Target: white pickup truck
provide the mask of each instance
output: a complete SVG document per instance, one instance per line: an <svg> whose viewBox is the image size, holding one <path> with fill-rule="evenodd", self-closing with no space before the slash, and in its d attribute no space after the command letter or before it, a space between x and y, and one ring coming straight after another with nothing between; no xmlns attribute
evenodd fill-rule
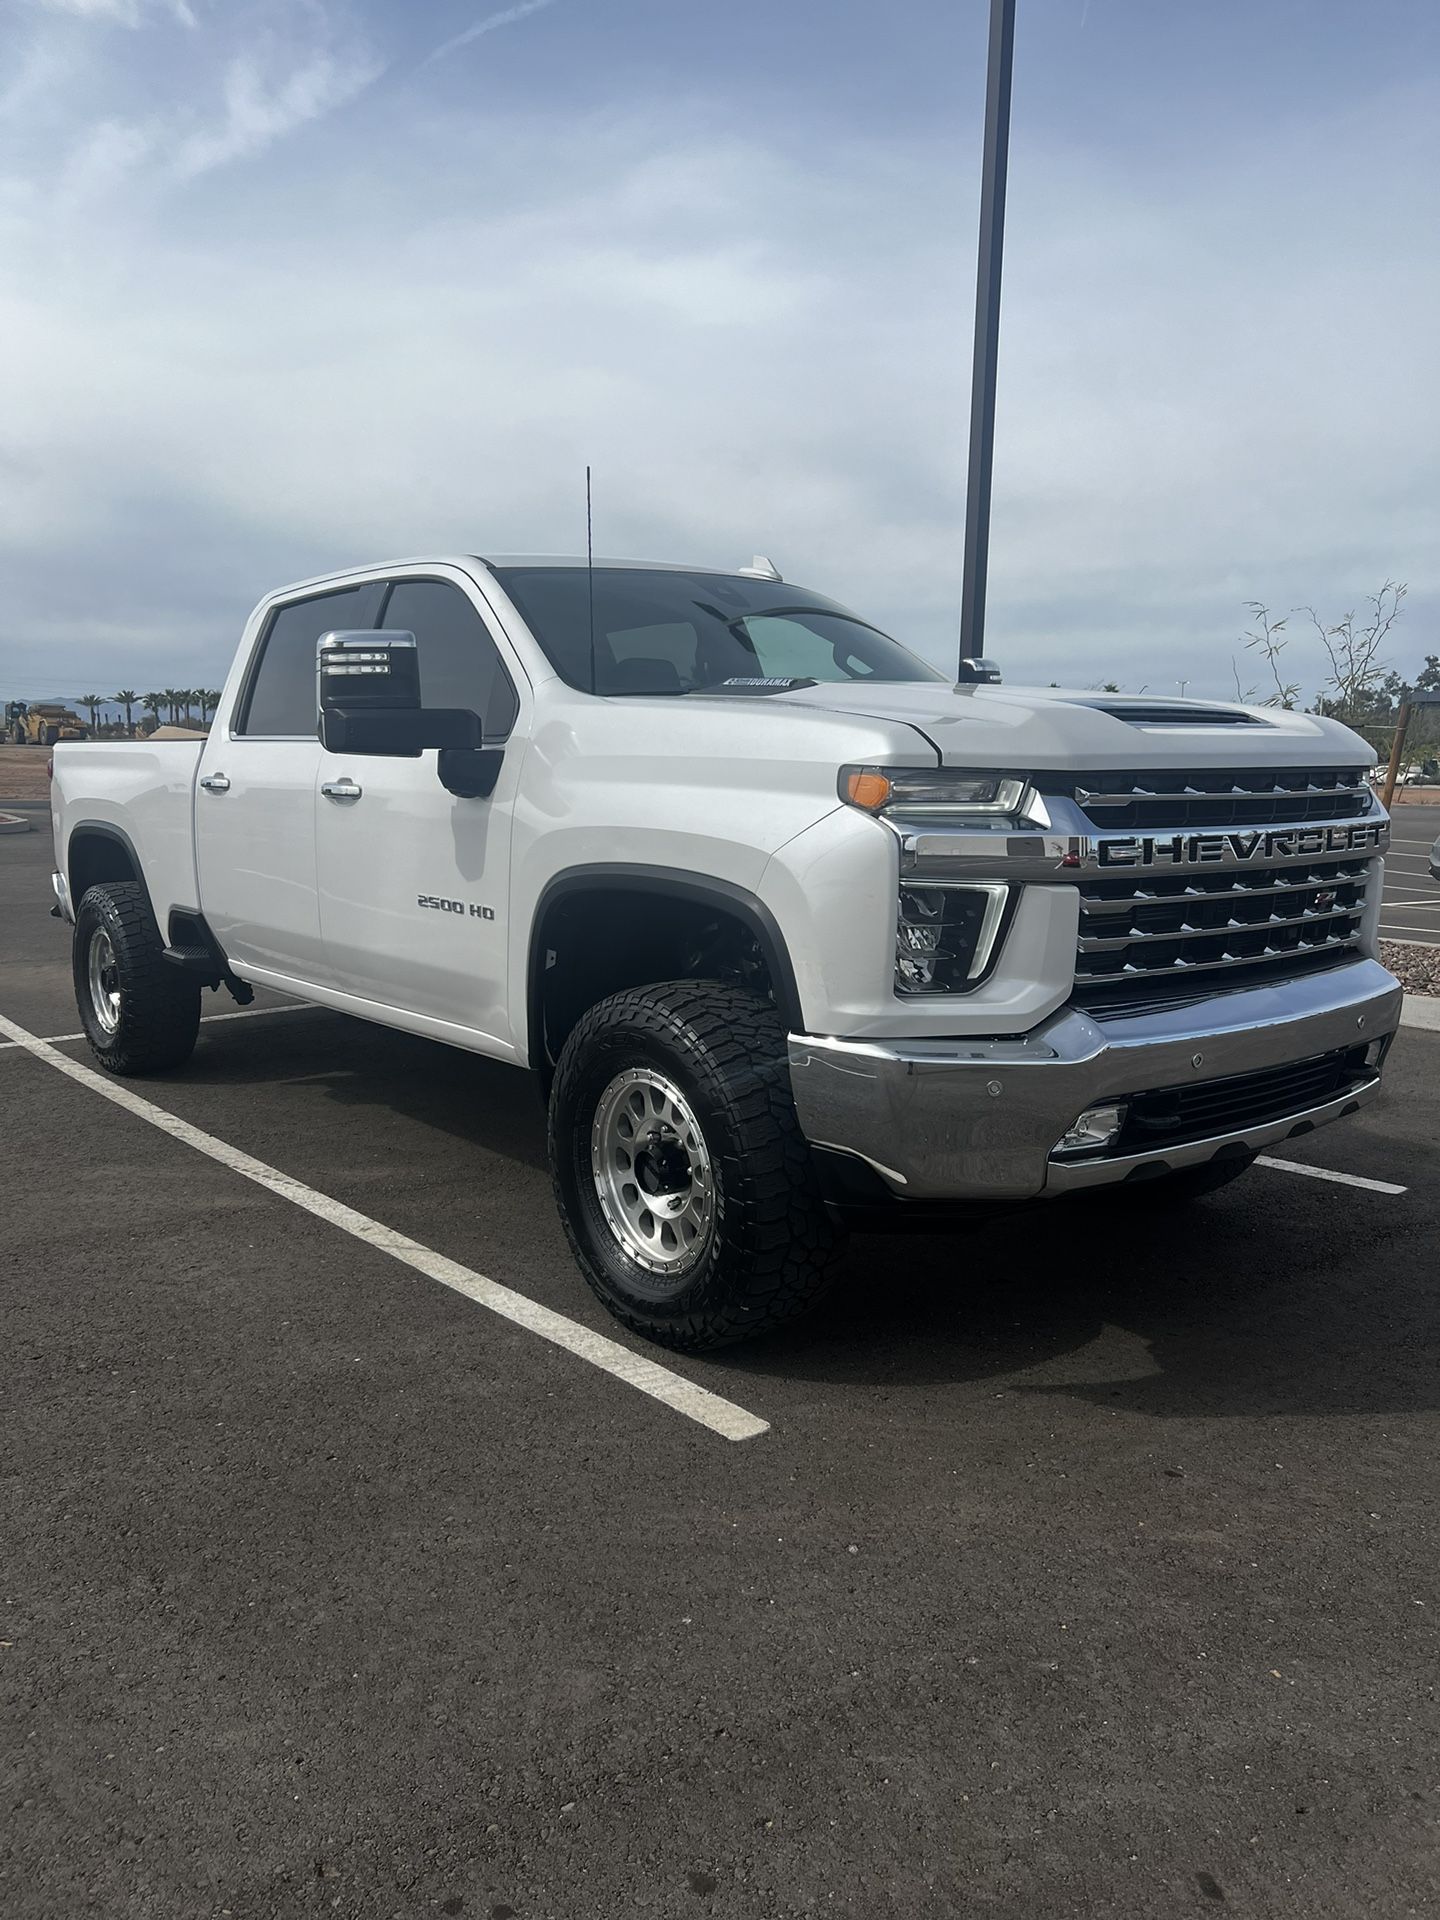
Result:
<svg viewBox="0 0 1440 1920"><path fill-rule="evenodd" d="M1228 1183L1266 1146L1355 1111L1374 1096L1402 995L1375 955L1388 818L1364 779L1370 750L1341 724L1307 714L1076 691L1004 689L984 662L966 662L958 685L835 601L785 582L766 561L731 573L624 562L464 556L363 568L270 594L248 622L206 742L61 744L54 756L55 894L73 929L79 1014L98 1060L120 1074L175 1070L192 1053L202 989L266 987L535 1070L549 1100L549 1150L559 1210L584 1278L625 1323L670 1346L702 1348L775 1326L819 1298L846 1223L935 1226L969 1212L1113 1186L1170 1204Z"/></svg>

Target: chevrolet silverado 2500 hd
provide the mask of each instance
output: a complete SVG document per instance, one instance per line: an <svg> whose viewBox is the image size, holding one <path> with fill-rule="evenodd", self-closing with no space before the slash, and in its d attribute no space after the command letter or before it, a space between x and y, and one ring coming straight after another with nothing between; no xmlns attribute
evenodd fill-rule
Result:
<svg viewBox="0 0 1440 1920"><path fill-rule="evenodd" d="M97 1059L118 1074L176 1069L192 1052L203 988L263 986L536 1070L549 1097L549 1154L559 1209L581 1272L612 1313L662 1343L699 1348L771 1327L817 1299L846 1221L923 1220L1113 1185L1173 1203L1232 1181L1266 1145L1353 1112L1373 1097L1402 996L1375 956L1388 818L1364 779L1370 751L1344 726L1311 714L998 685L980 662L957 685L855 614L757 564L732 573L633 563L465 557L366 568L272 593L249 619L206 742L60 744L54 760L55 891L73 936L79 1014Z"/></svg>

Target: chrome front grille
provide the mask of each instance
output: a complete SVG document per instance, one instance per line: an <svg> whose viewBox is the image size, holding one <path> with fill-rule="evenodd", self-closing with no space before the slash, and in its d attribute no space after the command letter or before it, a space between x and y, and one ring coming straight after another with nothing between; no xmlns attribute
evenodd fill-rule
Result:
<svg viewBox="0 0 1440 1920"><path fill-rule="evenodd" d="M1057 784L1048 776L1039 777L1042 790L1071 797L1099 830L1132 828L1199 829L1354 819L1370 811L1373 799L1362 769L1302 768L1095 773Z"/></svg>
<svg viewBox="0 0 1440 1920"><path fill-rule="evenodd" d="M1366 860L1351 856L1259 868L1095 876L1081 882L1075 997L1085 1005L1151 1004L1197 977L1196 989L1206 993L1328 965L1355 952L1360 936L1370 870Z"/></svg>
<svg viewBox="0 0 1440 1920"><path fill-rule="evenodd" d="M1088 1009L1118 1014L1189 1003L1347 963L1359 956L1389 837L1389 819L1357 768L1303 768L1034 772L1025 807L1005 822L907 817L895 820L902 887L1010 887L1013 925L1021 924L1030 888L1074 887L1079 908L1072 1001Z"/></svg>

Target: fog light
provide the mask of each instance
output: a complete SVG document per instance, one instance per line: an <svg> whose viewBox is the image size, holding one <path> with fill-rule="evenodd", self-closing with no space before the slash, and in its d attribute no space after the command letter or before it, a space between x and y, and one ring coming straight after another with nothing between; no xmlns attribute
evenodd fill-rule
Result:
<svg viewBox="0 0 1440 1920"><path fill-rule="evenodd" d="M1123 1129L1126 1115L1125 1102L1100 1104L1085 1110L1062 1136L1052 1151L1052 1155L1074 1155L1100 1152L1114 1144Z"/></svg>
<svg viewBox="0 0 1440 1920"><path fill-rule="evenodd" d="M1388 1046L1390 1036L1385 1036L1370 1042L1365 1051L1364 1058L1365 1069L1372 1072L1378 1071L1383 1062Z"/></svg>

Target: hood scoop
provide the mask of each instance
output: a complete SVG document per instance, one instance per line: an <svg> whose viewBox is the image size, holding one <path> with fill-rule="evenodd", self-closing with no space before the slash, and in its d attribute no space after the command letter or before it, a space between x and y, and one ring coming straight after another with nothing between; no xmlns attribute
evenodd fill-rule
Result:
<svg viewBox="0 0 1440 1920"><path fill-rule="evenodd" d="M1145 703L1138 700L1111 702L1097 700L1074 702L1133 726L1158 727L1266 726L1270 723L1244 710L1170 702Z"/></svg>

